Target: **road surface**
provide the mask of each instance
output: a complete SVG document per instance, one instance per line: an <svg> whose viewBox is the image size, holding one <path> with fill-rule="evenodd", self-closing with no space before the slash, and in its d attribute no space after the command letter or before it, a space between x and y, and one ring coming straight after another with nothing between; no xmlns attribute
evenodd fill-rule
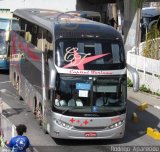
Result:
<svg viewBox="0 0 160 152"><path fill-rule="evenodd" d="M160 146L160 140L155 140L150 137L146 134L147 127L150 127L160 129L160 119L159 121L160 113L160 109L155 108L151 106L143 112L140 112L136 106L144 102L149 102L150 104L160 106L160 97L155 96L144 93L138 92L139 93L134 93L131 88L128 88L128 102L127 104L128 108L126 128L126 132L124 138L119 140L88 140L90 141L82 140L64 140L56 141L49 136L48 134L44 134L41 128L38 123L34 118L32 113L26 104L22 101L18 99L15 93L15 90L10 82L8 73L2 72L0 74L0 92L3 100L7 106L7 108L3 112L6 116L12 123L16 125L20 123L26 124L28 128L27 135L30 139L32 145L34 145L38 152L80 152L84 151L89 152L96 152L117 151L113 147L122 146L152 146L150 147L156 146ZM135 123L131 120L133 112L136 112L139 120L138 123Z"/></svg>

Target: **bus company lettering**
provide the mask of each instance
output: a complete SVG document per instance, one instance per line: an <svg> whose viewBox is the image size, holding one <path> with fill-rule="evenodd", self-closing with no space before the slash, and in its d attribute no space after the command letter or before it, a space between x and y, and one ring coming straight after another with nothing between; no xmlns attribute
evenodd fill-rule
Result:
<svg viewBox="0 0 160 152"><path fill-rule="evenodd" d="M99 71L91 70L91 74L94 75L112 75L112 72L108 71Z"/></svg>
<svg viewBox="0 0 160 152"><path fill-rule="evenodd" d="M112 75L113 73L109 71L103 71L89 70L70 70L69 73L72 74L79 74L92 75Z"/></svg>

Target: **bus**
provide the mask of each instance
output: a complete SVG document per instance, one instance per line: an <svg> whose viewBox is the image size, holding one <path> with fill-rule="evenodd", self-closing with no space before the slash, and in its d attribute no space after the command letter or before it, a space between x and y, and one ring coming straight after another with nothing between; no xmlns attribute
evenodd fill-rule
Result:
<svg viewBox="0 0 160 152"><path fill-rule="evenodd" d="M127 68L123 42L120 33L110 26L98 22L94 22L76 16L72 16L68 14L59 12L53 10L37 9L18 9L13 12L15 18L18 18L21 28L21 32L13 31L11 35L11 45L10 78L12 83L16 88L18 96L22 98L31 109L39 123L42 127L44 131L49 133L53 138L68 139L116 139L124 137L126 119L127 85Z"/></svg>
<svg viewBox="0 0 160 152"><path fill-rule="evenodd" d="M141 41L145 41L146 40L146 36L148 32L152 27L153 25L157 24L157 22L160 17L160 8L156 7L146 7L142 8L142 13L141 17L142 15L141 24Z"/></svg>
<svg viewBox="0 0 160 152"><path fill-rule="evenodd" d="M65 13L72 15L77 16L88 19L98 22L102 22L101 16L100 12L90 11L69 11Z"/></svg>
<svg viewBox="0 0 160 152"><path fill-rule="evenodd" d="M9 53L10 49L9 49L10 47L10 31L13 30L20 30L20 27L18 23L18 20L13 18L4 18L0 17L0 69L7 70L9 69L9 57L10 51Z"/></svg>

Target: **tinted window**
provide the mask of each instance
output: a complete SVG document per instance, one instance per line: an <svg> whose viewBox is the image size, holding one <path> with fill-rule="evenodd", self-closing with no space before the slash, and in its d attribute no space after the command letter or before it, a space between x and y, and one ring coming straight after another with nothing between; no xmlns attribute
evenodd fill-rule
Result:
<svg viewBox="0 0 160 152"><path fill-rule="evenodd" d="M56 62L57 66L65 68L75 69L84 70L98 70L119 69L124 68L125 59L124 58L124 52L123 45L118 41L101 40L79 39L63 39L65 40L61 40L56 43Z"/></svg>

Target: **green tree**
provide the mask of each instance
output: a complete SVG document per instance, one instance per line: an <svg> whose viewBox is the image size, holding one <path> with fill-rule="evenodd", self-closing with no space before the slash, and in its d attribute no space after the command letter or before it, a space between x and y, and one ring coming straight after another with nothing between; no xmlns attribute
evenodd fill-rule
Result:
<svg viewBox="0 0 160 152"><path fill-rule="evenodd" d="M160 18L159 18L158 22L153 23L148 33L147 32L147 37L145 47L143 51L143 55L146 57L154 59L157 59L158 61L159 57L159 50L160 40L156 39L159 37L160 37L160 31L158 29L159 26L158 25Z"/></svg>
<svg viewBox="0 0 160 152"><path fill-rule="evenodd" d="M136 9L142 9L143 5L146 0L132 0Z"/></svg>

